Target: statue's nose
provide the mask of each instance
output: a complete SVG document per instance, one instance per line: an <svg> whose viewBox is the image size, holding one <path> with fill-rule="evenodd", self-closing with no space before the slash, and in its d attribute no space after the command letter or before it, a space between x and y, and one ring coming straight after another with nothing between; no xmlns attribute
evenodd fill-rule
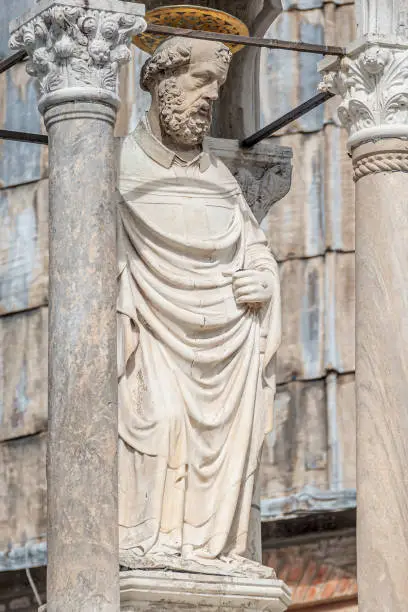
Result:
<svg viewBox="0 0 408 612"><path fill-rule="evenodd" d="M218 98L219 92L217 83L216 82L209 85L206 91L205 96L208 100L213 101L217 100Z"/></svg>

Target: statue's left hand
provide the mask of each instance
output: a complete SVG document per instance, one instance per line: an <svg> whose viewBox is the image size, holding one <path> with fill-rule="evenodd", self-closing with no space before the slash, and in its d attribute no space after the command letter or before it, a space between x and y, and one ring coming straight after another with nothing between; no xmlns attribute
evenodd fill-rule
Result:
<svg viewBox="0 0 408 612"><path fill-rule="evenodd" d="M258 270L251 269L239 271L233 274L232 279L233 291L237 304L246 304L252 308L258 308L262 307L264 303L268 301L272 298L273 290L273 283L274 277L272 272L268 270Z"/></svg>

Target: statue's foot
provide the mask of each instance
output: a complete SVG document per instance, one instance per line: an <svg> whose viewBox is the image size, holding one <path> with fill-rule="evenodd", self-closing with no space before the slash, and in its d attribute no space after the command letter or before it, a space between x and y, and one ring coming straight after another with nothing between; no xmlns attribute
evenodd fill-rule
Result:
<svg viewBox="0 0 408 612"><path fill-rule="evenodd" d="M146 554L141 553L140 549L129 549L125 550L120 550L119 558L119 562L121 569L145 569L147 570L172 569L172 565L177 564L177 559L180 559L180 554L176 553L172 554L167 552L150 552Z"/></svg>
<svg viewBox="0 0 408 612"><path fill-rule="evenodd" d="M178 553L172 553L160 551L150 552L142 556L139 550L133 550L124 550L120 552L120 565L122 570L165 570L228 576L260 578L277 578L273 569L235 554L224 555L214 559L206 558L202 558L193 554L188 557L183 557Z"/></svg>
<svg viewBox="0 0 408 612"><path fill-rule="evenodd" d="M259 578L267 578L276 579L276 572L271 568L262 564L231 552L229 555L221 556L220 560L224 563L229 564L233 568L236 575L244 575L248 577Z"/></svg>

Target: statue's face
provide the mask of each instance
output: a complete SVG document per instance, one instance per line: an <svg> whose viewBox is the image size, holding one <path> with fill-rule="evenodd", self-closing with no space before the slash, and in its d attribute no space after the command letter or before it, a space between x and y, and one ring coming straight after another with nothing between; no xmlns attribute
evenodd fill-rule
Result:
<svg viewBox="0 0 408 612"><path fill-rule="evenodd" d="M218 99L220 87L226 82L229 65L229 58L228 51L217 43L206 41L194 41L189 65L174 74L161 80L158 85L159 114L162 127L166 134L175 142L184 146L195 146L201 142L210 129L212 118L213 102Z"/></svg>

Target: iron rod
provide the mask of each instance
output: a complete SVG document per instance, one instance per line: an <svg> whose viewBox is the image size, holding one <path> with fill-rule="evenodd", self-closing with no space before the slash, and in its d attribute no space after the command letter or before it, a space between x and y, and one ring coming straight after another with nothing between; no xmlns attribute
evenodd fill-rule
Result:
<svg viewBox="0 0 408 612"><path fill-rule="evenodd" d="M277 131L326 101L335 95L328 92L324 92L318 94L287 113L270 124L240 142L240 146L244 148L249 148L266 138L270 136ZM37 134L8 130L0 130L0 139L29 142L41 144L48 144L48 135Z"/></svg>
<svg viewBox="0 0 408 612"><path fill-rule="evenodd" d="M240 142L240 146L244 148L249 148L266 138L270 136L277 131L326 101L335 95L329 92L322 92L313 97L290 111L270 124L266 126L252 135L244 139Z"/></svg>
<svg viewBox="0 0 408 612"><path fill-rule="evenodd" d="M146 33L186 37L230 43L259 47L282 49L313 53L323 55L331 55L344 56L345 50L343 47L300 42L242 36L202 31L189 29L177 28L153 24L148 24Z"/></svg>
<svg viewBox="0 0 408 612"><path fill-rule="evenodd" d="M48 136L43 134L38 134L16 131L0 129L0 139L17 141L24 142L28 142L42 144L48 144Z"/></svg>
<svg viewBox="0 0 408 612"><path fill-rule="evenodd" d="M4 59L0 60L0 74L4 72L16 64L19 63L25 59L27 55L25 50L21 50L9 56Z"/></svg>

